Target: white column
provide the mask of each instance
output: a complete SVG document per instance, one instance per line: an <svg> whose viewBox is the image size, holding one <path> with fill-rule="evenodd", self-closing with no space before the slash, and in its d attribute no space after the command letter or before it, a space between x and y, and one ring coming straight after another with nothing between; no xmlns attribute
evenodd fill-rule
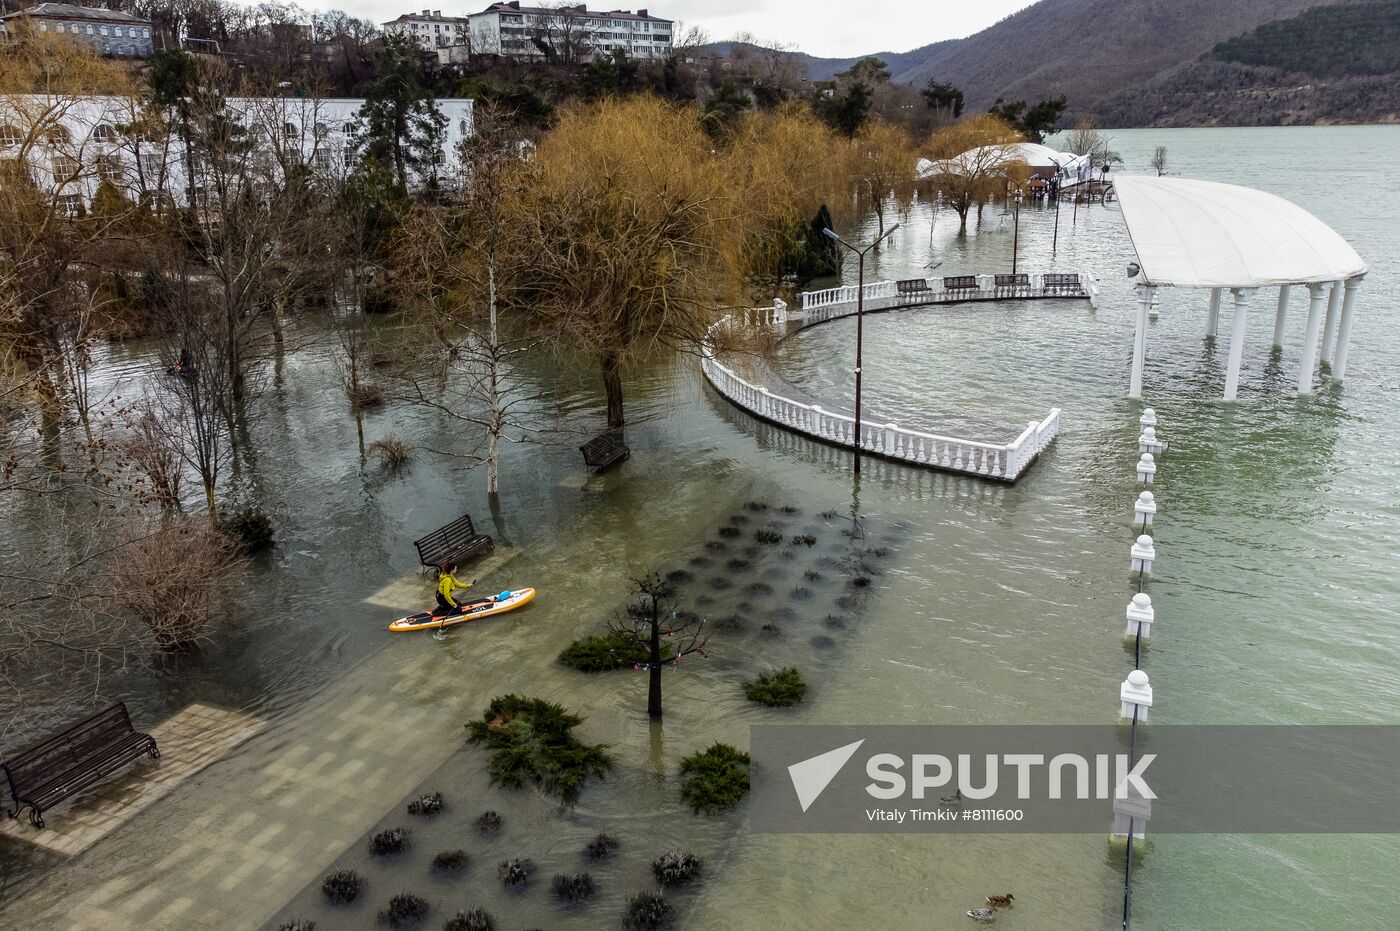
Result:
<svg viewBox="0 0 1400 931"><path fill-rule="evenodd" d="M1210 296L1206 334L1207 338L1213 339L1217 336L1220 303L1223 288L1212 288Z"/></svg>
<svg viewBox="0 0 1400 931"><path fill-rule="evenodd" d="M1345 280L1345 294L1332 369L1332 378L1339 382L1344 378L1347 363L1350 337L1354 315L1356 294L1362 280L1361 275Z"/></svg>
<svg viewBox="0 0 1400 931"><path fill-rule="evenodd" d="M1279 290L1278 301L1273 338L1273 347L1283 349L1283 342L1286 316L1291 289L1291 285L1282 285Z"/></svg>
<svg viewBox="0 0 1400 931"><path fill-rule="evenodd" d="M1332 283L1329 297L1320 346L1320 361L1330 364L1332 360L1333 340L1335 332L1343 286L1343 282L1339 280Z"/></svg>
<svg viewBox="0 0 1400 931"><path fill-rule="evenodd" d="M1133 351L1129 398L1140 398L1142 394L1146 336L1149 312L1155 296L1155 287L1148 285L1138 286L1138 308Z"/></svg>
<svg viewBox="0 0 1400 931"><path fill-rule="evenodd" d="M1237 288L1232 290L1234 301L1234 313L1225 387L1223 396L1225 401L1232 401L1236 399L1245 334L1248 303L1254 292L1254 288Z"/></svg>
<svg viewBox="0 0 1400 931"><path fill-rule="evenodd" d="M1309 309L1305 332L1298 382L1298 393L1305 394L1312 392L1313 373L1315 369L1324 304L1327 285L1319 283L1309 283Z"/></svg>

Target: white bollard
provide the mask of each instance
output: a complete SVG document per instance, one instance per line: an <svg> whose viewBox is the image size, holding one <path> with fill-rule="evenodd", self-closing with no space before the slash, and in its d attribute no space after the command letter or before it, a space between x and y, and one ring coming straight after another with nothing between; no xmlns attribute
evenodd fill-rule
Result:
<svg viewBox="0 0 1400 931"><path fill-rule="evenodd" d="M1153 691L1147 674L1138 668L1129 673L1120 687L1120 713L1123 718L1131 720L1136 716L1138 722L1145 722L1148 711L1153 703Z"/></svg>
<svg viewBox="0 0 1400 931"><path fill-rule="evenodd" d="M1134 595L1126 610L1127 628L1124 636L1131 638L1140 637L1145 640L1150 638L1150 629L1155 617L1155 612L1149 595L1145 593L1139 593Z"/></svg>
<svg viewBox="0 0 1400 931"><path fill-rule="evenodd" d="M1166 441L1158 438L1153 427L1149 426L1144 428L1138 440L1141 453L1150 453L1157 456L1165 452L1168 446Z"/></svg>
<svg viewBox="0 0 1400 931"><path fill-rule="evenodd" d="M1145 429L1150 426L1155 428L1157 424L1157 420L1154 409L1150 408L1146 408L1140 417L1140 426Z"/></svg>
<svg viewBox="0 0 1400 931"><path fill-rule="evenodd" d="M1113 805L1114 821L1112 835L1117 838L1127 838L1129 834L1135 839L1145 839L1145 827L1151 816L1151 800L1144 797L1134 784L1125 780L1125 783L1115 788Z"/></svg>
<svg viewBox="0 0 1400 931"><path fill-rule="evenodd" d="M1152 485L1157 469L1154 458L1151 453L1143 453L1140 457L1137 467L1137 480L1141 483L1147 485Z"/></svg>
<svg viewBox="0 0 1400 931"><path fill-rule="evenodd" d="M1142 491L1135 503L1134 508L1136 522L1145 530L1151 526L1157 511L1157 506L1153 493L1149 491Z"/></svg>
<svg viewBox="0 0 1400 931"><path fill-rule="evenodd" d="M1131 565L1132 571L1150 575L1156 554L1153 538L1149 535L1144 534L1139 536L1131 548Z"/></svg>

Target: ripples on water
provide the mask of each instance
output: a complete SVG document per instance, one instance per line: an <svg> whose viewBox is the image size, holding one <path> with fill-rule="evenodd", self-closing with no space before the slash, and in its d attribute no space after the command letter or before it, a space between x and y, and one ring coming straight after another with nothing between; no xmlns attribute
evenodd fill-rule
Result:
<svg viewBox="0 0 1400 931"><path fill-rule="evenodd" d="M894 569L881 580L875 610L833 660L804 649L819 684L809 704L787 719L848 723L1103 722L1112 712L1128 660L1120 646L1138 406L1125 399L1134 305L1122 270L1131 253L1115 207L1061 208L1059 254L1050 259L1053 211L1022 209L1020 266L1027 271L1095 269L1105 277L1097 311L1072 301L959 307L873 316L866 321L867 390L894 414L932 409L974 422L1014 425L1064 407L1063 434L1026 480L1011 488L880 464L852 492L846 456L758 425L706 391L689 360L649 370L628 387L630 461L619 475L580 486L577 445L507 448L501 521L487 528L525 552L509 581L540 586L542 600L508 633L462 640L465 651L482 646L466 694L533 689L587 711L593 731L639 759L651 752L637 692L585 685L548 663L557 645L597 624L591 598L616 604L629 577L690 552L723 512L757 493L821 507L858 505L875 522L910 524ZM1386 160L1400 133L1391 128L1115 132L1129 168L1145 166L1155 145L1167 144L1174 171L1259 186L1294 199L1337 227L1374 266L1361 297L1348 386L1291 399L1305 305L1296 293L1282 363L1270 364L1273 299L1261 292L1251 318L1239 405L1222 406L1223 350L1203 347L1204 296L1167 291L1148 340L1147 395L1173 445L1159 475L1161 561L1151 589L1161 619L1145 662L1159 695L1154 720L1173 723L1395 722L1400 713L1400 645L1397 641L1397 339L1388 319L1400 291L1391 258L1400 251L1400 194ZM251 611L233 621L213 648L115 686L140 721L156 720L195 699L230 705L279 721L304 711L309 697L345 675L389 680L429 642L385 642L383 613L359 600L413 567L411 539L466 509L489 525L480 477L422 454L398 480L360 474L353 427L325 344L299 351L271 381L253 431L257 458L236 479L277 517L280 544L249 581ZM945 927L989 892L1016 891L1018 927L1112 927L1122 883L1102 837L759 837L743 833L724 849L724 866L686 907L695 928L826 926ZM1393 838L1159 837L1136 882L1136 927L1147 929L1400 925L1392 879L1400 850ZM959 241L951 213L940 214L930 243L927 206L921 206L878 258L872 278L988 272L1009 266L1011 219L988 207L982 232ZM674 680L699 699L668 721L668 755L720 736L741 743L757 714L732 696L738 663L783 659L757 650ZM799 386L839 398L853 363L850 322L833 322L789 341L780 361ZM591 370L539 368L547 408L594 429L603 421ZM366 418L367 440L393 430L416 444L450 444L454 425L431 413L394 404ZM127 833L108 841L68 870L109 872L151 857L150 836ZM110 369L137 378L150 362L136 349L114 349ZM603 817L628 817L633 798L599 791ZM0 858L12 877L30 859ZM664 791L641 806L649 814L665 805ZM213 792L225 766L203 776Z"/></svg>

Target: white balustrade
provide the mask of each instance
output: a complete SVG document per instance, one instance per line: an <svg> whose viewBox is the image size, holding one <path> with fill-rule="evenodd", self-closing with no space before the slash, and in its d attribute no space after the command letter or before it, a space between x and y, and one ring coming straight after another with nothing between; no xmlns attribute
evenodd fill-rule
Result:
<svg viewBox="0 0 1400 931"><path fill-rule="evenodd" d="M881 425L862 420L859 438L860 448L893 459L1014 482L1055 437L1059 428L1060 410L1055 407L1043 421L1029 423L1020 436L1010 444L986 443L911 430L892 424ZM750 384L716 359L712 343L707 341L701 352L702 372L716 389L737 406L803 434L848 447L855 445L855 418L773 394L764 387ZM730 324L729 316L712 326L713 330Z"/></svg>

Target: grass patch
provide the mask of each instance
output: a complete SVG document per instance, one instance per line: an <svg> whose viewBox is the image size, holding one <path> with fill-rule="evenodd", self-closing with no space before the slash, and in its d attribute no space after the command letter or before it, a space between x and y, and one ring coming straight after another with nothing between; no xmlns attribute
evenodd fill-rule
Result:
<svg viewBox="0 0 1400 931"><path fill-rule="evenodd" d="M443 808L443 798L441 792L433 792L419 797L410 802L407 807L407 813L414 816L431 817L441 812Z"/></svg>
<svg viewBox="0 0 1400 931"><path fill-rule="evenodd" d="M596 886L590 874L585 872L574 874L555 874L552 881L552 891L557 899L568 904L576 904L590 898L596 890Z"/></svg>
<svg viewBox="0 0 1400 931"><path fill-rule="evenodd" d="M369 839L369 849L372 856L389 856L398 854L406 850L409 844L409 831L401 826L376 833Z"/></svg>
<svg viewBox="0 0 1400 931"><path fill-rule="evenodd" d="M498 832L502 825L502 818L495 810L488 810L478 817L474 823L478 830L482 834L492 834Z"/></svg>
<svg viewBox="0 0 1400 931"><path fill-rule="evenodd" d="M702 869L702 861L691 853L680 851L668 851L651 863L654 876L663 887L685 885L700 877Z"/></svg>
<svg viewBox="0 0 1400 931"><path fill-rule="evenodd" d="M754 538L756 542L766 544L775 544L782 543L784 538L783 534L779 530L769 527L759 528L754 531Z"/></svg>
<svg viewBox="0 0 1400 931"><path fill-rule="evenodd" d="M459 912L447 921L443 927L443 931L495 931L496 925L494 918L482 908L474 908L464 912Z"/></svg>
<svg viewBox="0 0 1400 931"><path fill-rule="evenodd" d="M527 884L535 869L534 862L528 859L515 858L498 863L498 877L506 888L516 888Z"/></svg>
<svg viewBox="0 0 1400 931"><path fill-rule="evenodd" d="M610 631L601 635L591 635L581 640L576 640L563 650L557 659L561 664L585 672L599 672L632 666L649 661L648 646L623 631ZM663 643L663 655L667 654L669 647Z"/></svg>
<svg viewBox="0 0 1400 931"><path fill-rule="evenodd" d="M600 833L584 847L584 854L589 860L598 861L610 857L620 846L619 841L614 837L605 833Z"/></svg>
<svg viewBox="0 0 1400 931"><path fill-rule="evenodd" d="M391 927L396 928L421 921L429 912L429 905L427 901L416 895L404 892L396 895L391 898L386 908L380 911L378 917L380 922L388 923Z"/></svg>
<svg viewBox="0 0 1400 931"><path fill-rule="evenodd" d="M323 893L332 904L350 903L356 899L364 888L365 882L363 878L353 870L347 869L340 869L332 872L324 877L321 887Z"/></svg>
<svg viewBox="0 0 1400 931"><path fill-rule="evenodd" d="M794 546L814 546L817 541L815 536L808 534L799 534L792 537L789 543Z"/></svg>
<svg viewBox="0 0 1400 931"><path fill-rule="evenodd" d="M465 869L469 861L469 856L463 849L441 851L432 859L432 870L439 872L459 872Z"/></svg>
<svg viewBox="0 0 1400 931"><path fill-rule="evenodd" d="M771 707L788 707L801 702L805 696L807 687L796 667L787 667L771 674L765 673L759 675L757 679L744 683L744 691L747 699Z"/></svg>
<svg viewBox="0 0 1400 931"><path fill-rule="evenodd" d="M571 732L583 719L556 704L511 694L494 698L480 720L467 723L471 742L485 745L495 751L488 766L492 782L516 789L531 781L549 794L557 796L567 804L575 804L587 777L604 777L612 767L612 759L602 745L587 745L574 738Z"/></svg>
<svg viewBox="0 0 1400 931"><path fill-rule="evenodd" d="M672 927L675 919L675 908L659 894L650 892L641 892L629 897L624 913L624 927L630 931L657 931Z"/></svg>
<svg viewBox="0 0 1400 931"><path fill-rule="evenodd" d="M732 810L750 789L750 756L731 746L717 742L706 750L686 757L682 760L680 769L683 776L682 797L695 813L714 813Z"/></svg>

